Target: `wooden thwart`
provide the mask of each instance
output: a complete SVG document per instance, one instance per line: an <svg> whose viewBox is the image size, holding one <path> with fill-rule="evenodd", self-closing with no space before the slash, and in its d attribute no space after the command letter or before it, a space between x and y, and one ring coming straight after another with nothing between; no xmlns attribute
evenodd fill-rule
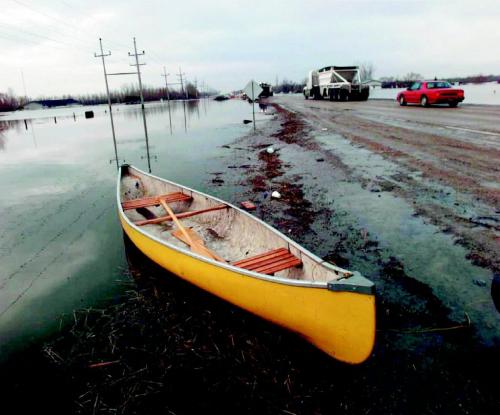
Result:
<svg viewBox="0 0 500 415"><path fill-rule="evenodd" d="M129 200L122 203L123 210L129 210L144 207L160 205L160 199L161 199L168 203L180 202L184 201L188 201L192 199L192 197L181 192L175 192L167 194L158 196L141 198L137 199Z"/></svg>
<svg viewBox="0 0 500 415"><path fill-rule="evenodd" d="M274 250L235 262L232 265L256 272L269 275L289 268L297 266L302 264L301 260L292 254L285 248L281 248Z"/></svg>
<svg viewBox="0 0 500 415"><path fill-rule="evenodd" d="M192 211L185 212L176 214L177 218L180 219L189 217L212 211L221 210L227 208L228 206L224 204L220 204L209 208ZM173 219L168 215L152 219L148 219L135 222L134 221L135 225L141 226L149 224L156 224L161 223L166 221L170 221Z"/></svg>

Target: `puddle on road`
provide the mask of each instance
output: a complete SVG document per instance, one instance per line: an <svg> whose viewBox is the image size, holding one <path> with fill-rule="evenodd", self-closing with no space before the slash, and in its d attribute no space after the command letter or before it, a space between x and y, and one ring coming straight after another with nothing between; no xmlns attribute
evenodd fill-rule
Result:
<svg viewBox="0 0 500 415"><path fill-rule="evenodd" d="M306 197L315 203L320 203L334 212L329 226L317 230L322 241L318 245L328 246L332 242L331 229L340 234L357 233L354 239L360 239L367 235L378 243L379 255L372 256L364 250L357 251L351 246L352 251L347 253L350 268L357 269L376 282L385 277L376 274L381 271L380 262L395 256L403 265L406 275L431 287L434 294L450 311L450 318L458 322L464 321L464 311L468 314L483 343L488 344L500 343L500 316L496 311L490 295L491 272L474 265L465 258L467 251L457 243L453 236L444 233L437 227L429 223L422 217L416 216L413 207L404 200L395 196L390 192L365 184L372 179L376 183L381 179L395 181L402 168L378 155L353 145L341 136L332 134L318 134L317 138L324 148L338 156L352 171L354 179L350 178L339 168L335 168L326 163L311 163L311 155L291 147L284 148L280 155L283 161L293 164L287 174L300 174L303 180ZM454 206L457 197L451 189L436 185L443 196L441 202ZM461 212L466 215L480 212L474 210ZM421 180L418 175L413 175L415 179Z"/></svg>

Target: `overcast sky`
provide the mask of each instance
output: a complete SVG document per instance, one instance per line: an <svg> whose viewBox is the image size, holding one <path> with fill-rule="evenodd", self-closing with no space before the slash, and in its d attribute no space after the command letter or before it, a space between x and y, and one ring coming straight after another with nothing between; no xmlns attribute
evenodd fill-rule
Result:
<svg viewBox="0 0 500 415"><path fill-rule="evenodd" d="M105 51L111 50L112 56L107 60L110 72L132 70L127 52L133 50L132 37L136 36L139 50L145 50L143 76L145 85L160 86L164 79L160 76L164 64L170 73L178 72L180 66L190 80L204 81L214 88L224 91L242 88L250 78L274 83L276 77L297 80L303 79L309 70L327 65L348 65L360 62L371 62L375 67L375 78L390 75L403 75L411 71L430 77L444 77L485 73L500 74L500 1L478 0L401 1L261 0L176 0L0 0L0 92L11 88L19 95L23 95L22 71L29 96L101 92L105 90L101 62L92 55L99 50L98 38L103 37ZM111 88L137 81L135 77L122 76L111 79Z"/></svg>

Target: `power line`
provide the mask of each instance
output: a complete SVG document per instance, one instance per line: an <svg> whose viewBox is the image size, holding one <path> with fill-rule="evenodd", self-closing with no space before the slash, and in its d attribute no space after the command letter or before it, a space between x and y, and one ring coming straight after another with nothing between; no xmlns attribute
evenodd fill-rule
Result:
<svg viewBox="0 0 500 415"><path fill-rule="evenodd" d="M15 35L19 32L35 37L47 40L64 45L65 45L73 47L76 45L69 43L60 40L54 39L47 36L31 32L22 29L11 27L13 26L4 25L0 23L0 27L2 27L8 30L15 30Z"/></svg>
<svg viewBox="0 0 500 415"><path fill-rule="evenodd" d="M36 45L40 45L40 42L34 41L34 40L16 37L9 33L8 34L2 33L0 33L0 37L4 39L13 41L19 43L26 43L24 42L30 43ZM53 47L63 50L64 49L60 46L54 45Z"/></svg>
<svg viewBox="0 0 500 415"><path fill-rule="evenodd" d="M19 0L10 0L36 13L52 20L60 24L70 28L74 32L79 32L84 35L88 37L88 33L84 32L73 24L69 23L63 19L47 13L40 11L25 3ZM59 29L56 28L56 32L58 30L62 32L65 37L71 37L76 40L84 44L90 48L94 44L86 38L80 37L73 33L63 32ZM114 44L121 45L116 49L121 49L125 51L129 47L113 40L108 41Z"/></svg>

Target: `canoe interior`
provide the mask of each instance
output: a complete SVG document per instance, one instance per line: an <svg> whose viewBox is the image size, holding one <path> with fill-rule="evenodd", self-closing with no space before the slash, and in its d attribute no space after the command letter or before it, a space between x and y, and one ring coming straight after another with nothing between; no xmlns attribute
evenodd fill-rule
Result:
<svg viewBox="0 0 500 415"><path fill-rule="evenodd" d="M183 226L193 228L203 239L206 246L231 263L281 248L284 248L302 261L302 265L293 267L272 274L281 278L307 281L326 282L349 276L349 272L321 261L311 255L298 245L292 244L278 232L266 226L238 209L229 207L225 209L216 210L181 219ZM220 201L181 186L148 175L131 167L122 168L122 174L120 188L121 203L131 200L179 192L191 196L190 200L172 202L168 204L176 214L215 207L221 205ZM171 234L176 229L176 225L171 221L166 221L158 224L148 224L138 227L141 231L186 251L190 251L189 247ZM134 223L152 218L152 214L158 217L166 216L166 210L160 205L147 207L145 213L144 208L124 210L124 214Z"/></svg>

